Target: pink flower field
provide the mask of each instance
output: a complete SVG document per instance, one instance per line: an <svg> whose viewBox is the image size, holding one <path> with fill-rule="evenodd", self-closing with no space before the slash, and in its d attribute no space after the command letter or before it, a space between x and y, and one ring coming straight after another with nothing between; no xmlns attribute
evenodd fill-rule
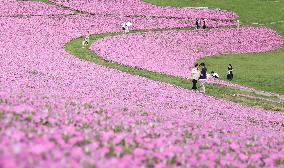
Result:
<svg viewBox="0 0 284 168"><path fill-rule="evenodd" d="M197 60L206 56L210 56L231 53L265 52L281 47L284 42L280 36L270 29L264 28L257 28L248 27L237 29L212 29L208 31L177 31L141 33L106 38L99 40L93 44L92 49L99 55L108 60L112 60L121 64L125 64L134 67L142 68L157 72L170 74L175 76L188 77L193 66Z"/></svg>
<svg viewBox="0 0 284 168"><path fill-rule="evenodd" d="M54 3L62 5L67 6L73 9L89 12L93 14L110 14L122 16L143 16L167 17L190 18L204 18L218 20L233 20L237 18L237 14L232 12L219 10L215 9L207 9L187 8L165 7L160 7L149 4L144 2L140 0L117 0L113 1L109 0L94 0L90 1L82 0L52 0Z"/></svg>
<svg viewBox="0 0 284 168"><path fill-rule="evenodd" d="M55 15L60 14L71 14L72 12L70 11L61 9L61 8L45 4L45 3L40 2L22 1L11 0L7 1L1 1L0 12L0 16L3 17L15 17L20 15L20 16L39 15L47 15L51 14Z"/></svg>
<svg viewBox="0 0 284 168"><path fill-rule="evenodd" d="M1 30L0 37L0 168L104 168L117 167L121 168L146 167L162 168L171 167L283 167L284 155L284 118L282 114L245 106L215 98L167 84L128 74L79 59L65 51L64 45L71 40L84 35L89 31L94 34L120 31L120 24L127 17L82 15L62 16L50 16L50 14L61 14L67 12L59 8L36 2L0 1L0 7L4 6L10 13L0 19ZM272 50L282 45L283 41L275 32L266 28L243 28L239 30L231 29L213 29L207 32L185 31L172 31L161 33L132 34L99 40L92 47L101 56L111 59L119 59L121 64L129 64L141 56L148 58L154 64L166 54L156 45L149 46L141 44L160 42L160 46L170 50L168 56L175 60L175 64L180 67L177 55L184 57L188 51L195 57L185 64L187 70L195 60L205 55L212 55L229 52L259 52ZM179 28L181 24L179 19L156 18L152 19L134 17L135 29ZM162 15L163 11L183 11L175 16L182 17L192 16L192 9L161 8L149 5L150 10L157 11L157 15ZM165 64L160 64L160 69L151 69L155 71L169 73L179 76L187 74L166 66L169 59L165 59ZM91 7L82 1L71 1L65 3L61 2L65 5L77 9L88 11ZM234 19L236 15L229 12L222 11L215 14L222 19ZM204 47L208 43L213 44L206 50L193 51L192 43ZM99 7L105 10L111 1L96 1ZM142 9L148 5L134 0L136 7ZM19 14L17 2L27 6ZM29 17L16 16L26 10ZM145 68L151 67L150 63L136 65ZM183 27L190 27L195 23L187 22ZM233 39L229 33L241 33ZM207 37L206 41L194 40L200 37ZM223 22L215 20L217 26L221 26ZM224 38L229 40L229 44L223 43ZM132 15L141 15L140 10ZM124 47L132 47L133 52ZM40 8L27 8L33 5ZM156 49L149 55L150 49Z"/></svg>

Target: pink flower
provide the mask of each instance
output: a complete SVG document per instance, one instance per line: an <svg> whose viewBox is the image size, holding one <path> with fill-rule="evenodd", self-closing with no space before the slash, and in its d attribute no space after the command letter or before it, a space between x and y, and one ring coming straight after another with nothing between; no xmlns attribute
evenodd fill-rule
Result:
<svg viewBox="0 0 284 168"><path fill-rule="evenodd" d="M47 150L45 146L42 144L35 144L37 145L33 145L30 149L30 152L34 154L39 155L43 153Z"/></svg>
<svg viewBox="0 0 284 168"><path fill-rule="evenodd" d="M145 153L146 153L144 149L138 148L136 148L133 152L134 155L139 156L140 156L140 157L145 155Z"/></svg>

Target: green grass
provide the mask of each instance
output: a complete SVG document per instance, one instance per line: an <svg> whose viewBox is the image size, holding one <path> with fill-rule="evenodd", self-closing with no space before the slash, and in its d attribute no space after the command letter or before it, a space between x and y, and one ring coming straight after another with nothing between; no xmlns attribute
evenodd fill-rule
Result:
<svg viewBox="0 0 284 168"><path fill-rule="evenodd" d="M32 0L30 1L42 2L50 4L50 1L48 0Z"/></svg>
<svg viewBox="0 0 284 168"><path fill-rule="evenodd" d="M252 23L256 22L259 23L265 23L284 20L284 0L279 0L276 3L275 0L143 0L146 2L161 6L166 6L189 7L201 7L218 8L226 10L233 11L239 15L241 21L245 23Z"/></svg>
<svg viewBox="0 0 284 168"><path fill-rule="evenodd" d="M98 34L90 36L90 45L83 49L81 44L83 39L82 37L72 40L65 45L65 50L71 54L81 59L93 62L100 65L110 68L116 69L130 74L145 77L149 79L163 82L167 83L186 89L191 89L192 85L191 80L189 80L182 78L150 71L142 69L139 69L105 60L94 53L88 47L97 40L103 38L111 36L119 35L122 33L106 33L104 34ZM224 86L214 85L211 84L206 86L206 94L212 96L223 99L251 106L259 107L267 110L280 111L284 111L284 103L272 103L268 101L262 101L248 98L240 97L236 97L232 95L237 94L243 94L247 95L260 97L267 98L266 96L261 96L257 94L230 88L222 87ZM278 99L276 98L269 98L272 100Z"/></svg>
<svg viewBox="0 0 284 168"><path fill-rule="evenodd" d="M276 51L265 53L258 53L231 55L227 55L212 57L207 57L200 60L197 62L205 62L207 66L209 71L213 70L219 73L221 78L222 79L226 80L227 71L227 67L230 62L233 66L234 70L234 78L233 82L240 84L244 84L248 86L253 87L258 89L281 94L284 94L284 65L283 67L284 59L284 47Z"/></svg>

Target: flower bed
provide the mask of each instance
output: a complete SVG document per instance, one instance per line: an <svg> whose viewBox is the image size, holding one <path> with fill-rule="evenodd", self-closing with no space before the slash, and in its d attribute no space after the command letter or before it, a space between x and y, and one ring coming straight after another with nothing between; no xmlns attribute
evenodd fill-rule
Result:
<svg viewBox="0 0 284 168"><path fill-rule="evenodd" d="M0 4L0 15L1 17L14 16L19 16L38 15L49 15L54 14L52 15L59 14L71 14L72 12L68 10L64 10L58 7L48 5L45 3L40 2L22 1L1 1Z"/></svg>
<svg viewBox="0 0 284 168"><path fill-rule="evenodd" d="M283 158L284 119L283 115L254 108L245 107L234 103L220 100L170 85L123 73L81 60L67 53L64 49L65 43L90 31L92 33L114 32L120 30L120 21L110 17L91 17L70 16L62 17L0 18L1 29L0 56L0 168L27 167L107 167L168 167L187 167L207 165L208 167L243 166L281 166ZM142 28L151 28L166 26L150 24L138 25Z"/></svg>
<svg viewBox="0 0 284 168"><path fill-rule="evenodd" d="M156 6L146 3L141 0L126 0L106 1L96 0L92 1L78 0L71 0L67 1L63 0L52 0L52 2L73 8L73 9L90 12L90 13L103 14L113 14L123 16L148 16L167 17L190 18L202 18L222 20L233 20L238 17L235 13L227 11L218 10L210 9L200 9L188 8L166 7L160 7Z"/></svg>

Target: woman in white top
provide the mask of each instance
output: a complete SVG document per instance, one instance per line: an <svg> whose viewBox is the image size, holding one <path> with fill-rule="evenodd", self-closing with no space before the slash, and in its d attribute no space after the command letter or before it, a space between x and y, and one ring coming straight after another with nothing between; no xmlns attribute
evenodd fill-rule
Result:
<svg viewBox="0 0 284 168"><path fill-rule="evenodd" d="M201 73L198 67L199 67L198 63L197 62L191 72L192 78L192 86L193 84L192 88L193 90L197 90L197 82L199 78Z"/></svg>

